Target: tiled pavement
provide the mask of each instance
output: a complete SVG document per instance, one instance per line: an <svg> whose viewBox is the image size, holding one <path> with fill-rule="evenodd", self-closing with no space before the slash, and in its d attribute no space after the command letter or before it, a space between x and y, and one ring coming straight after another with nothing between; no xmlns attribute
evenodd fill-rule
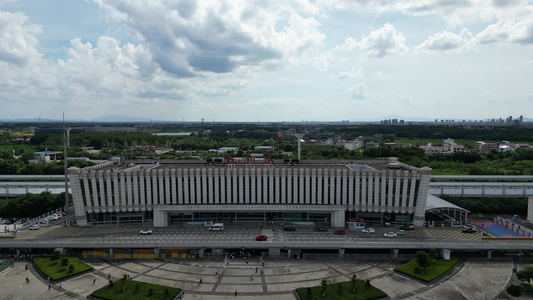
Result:
<svg viewBox="0 0 533 300"><path fill-rule="evenodd" d="M183 288L186 292L183 299L234 299L235 290L238 290L238 298L247 299L267 299L271 300L294 299L293 290L297 288L320 285L321 279L326 279L331 283L349 280L352 274L356 274L359 279L370 280L372 284L388 293L391 299L440 299L507 299L505 293L501 293L512 278L511 267L513 263L510 258L496 258L491 260L483 259L470 259L459 264L453 271L437 282L429 284L415 280L394 272L393 268L401 262L394 261L364 261L342 260L315 261L307 260L267 260L264 268L257 271L255 263L246 264L243 259L234 259L226 266L223 259L174 262L157 260L147 260L111 261L93 260L87 261L96 268L93 272L62 282L60 289L58 284L52 284L50 291L45 279L36 274L32 267L29 271L24 271L25 262L16 262L14 268L0 275L0 294L2 299L36 299L34 295L39 295L38 299L81 299L107 283L108 273L115 281L127 273L135 280ZM26 285L24 277L29 277L30 283Z"/></svg>

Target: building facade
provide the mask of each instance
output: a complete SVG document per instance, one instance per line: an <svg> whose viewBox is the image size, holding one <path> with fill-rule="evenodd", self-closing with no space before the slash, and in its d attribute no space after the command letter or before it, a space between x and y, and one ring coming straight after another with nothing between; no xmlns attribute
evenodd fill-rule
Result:
<svg viewBox="0 0 533 300"><path fill-rule="evenodd" d="M259 165L231 160L228 164L217 165L207 164L203 161L129 161L125 164L117 160L82 169L70 168L69 174L76 217L79 225L87 225L91 223L104 224L144 223L159 227L190 222L214 221L233 222L307 222L324 223L337 227L344 227L348 218L362 216L375 222L412 223L419 227L423 225L431 168L416 168L391 160L341 162L337 161L307 161L296 164L285 164L281 161L272 161Z"/></svg>

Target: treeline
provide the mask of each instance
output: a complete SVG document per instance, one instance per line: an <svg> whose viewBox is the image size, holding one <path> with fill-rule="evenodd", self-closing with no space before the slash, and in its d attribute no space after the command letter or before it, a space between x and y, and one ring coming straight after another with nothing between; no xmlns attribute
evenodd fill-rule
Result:
<svg viewBox="0 0 533 300"><path fill-rule="evenodd" d="M515 141L533 141L533 131L531 128L519 127L492 127L488 128L480 127L474 127L468 128L456 126L451 127L443 126L415 125L402 126L382 125L359 125L349 126L331 125L326 127L326 131L348 134L352 136L371 136L377 134L387 135L383 138L400 137L414 139L445 139L447 138L473 140L498 141L504 140Z"/></svg>
<svg viewBox="0 0 533 300"><path fill-rule="evenodd" d="M484 213L489 214L512 215L518 215L523 217L527 215L528 205L528 201L527 197L509 198L492 197L472 198L441 196L443 199L470 211L470 213Z"/></svg>
<svg viewBox="0 0 533 300"><path fill-rule="evenodd" d="M64 192L58 195L53 195L49 192L44 192L40 194L26 194L13 198L0 200L0 217L21 218L25 217L34 218L61 207L65 205L65 194Z"/></svg>
<svg viewBox="0 0 533 300"><path fill-rule="evenodd" d="M20 159L9 159L0 159L0 175L64 175L64 164L62 161L46 162L42 161L37 163L30 163L26 160ZM77 167L82 168L96 164L94 163L81 160L67 160L67 167Z"/></svg>

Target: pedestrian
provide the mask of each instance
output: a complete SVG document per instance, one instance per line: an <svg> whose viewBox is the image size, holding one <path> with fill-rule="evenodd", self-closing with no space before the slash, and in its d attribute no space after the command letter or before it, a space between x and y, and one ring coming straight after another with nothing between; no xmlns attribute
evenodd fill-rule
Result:
<svg viewBox="0 0 533 300"><path fill-rule="evenodd" d="M51 288L51 285L49 283L48 285L48 290L52 289Z"/></svg>
<svg viewBox="0 0 533 300"><path fill-rule="evenodd" d="M47 280L47 282L50 282L50 277L48 277Z"/></svg>
<svg viewBox="0 0 533 300"><path fill-rule="evenodd" d="M111 275L112 274L108 273L107 279L110 280Z"/></svg>
<svg viewBox="0 0 533 300"><path fill-rule="evenodd" d="M95 279L94 277L92 285L93 284L94 285L96 281L96 277Z"/></svg>
<svg viewBox="0 0 533 300"><path fill-rule="evenodd" d="M60 290L62 287L62 282L60 281L59 286Z"/></svg>
<svg viewBox="0 0 533 300"><path fill-rule="evenodd" d="M202 278L200 278L199 281L200 284L202 284Z"/></svg>
<svg viewBox="0 0 533 300"><path fill-rule="evenodd" d="M28 285L30 281L28 277L26 277L26 282Z"/></svg>
<svg viewBox="0 0 533 300"><path fill-rule="evenodd" d="M258 270L258 266L256 266L255 272L257 275Z"/></svg>
<svg viewBox="0 0 533 300"><path fill-rule="evenodd" d="M28 265L25 265L25 270L28 270Z"/></svg>
<svg viewBox="0 0 533 300"><path fill-rule="evenodd" d="M237 296L238 294L238 292L236 288L234 295Z"/></svg>

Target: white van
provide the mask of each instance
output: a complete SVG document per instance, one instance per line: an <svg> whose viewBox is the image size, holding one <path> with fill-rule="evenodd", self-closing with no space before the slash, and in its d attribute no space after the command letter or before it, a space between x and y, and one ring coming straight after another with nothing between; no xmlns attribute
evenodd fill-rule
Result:
<svg viewBox="0 0 533 300"><path fill-rule="evenodd" d="M222 223L216 223L212 225L209 228L210 231L223 231L224 229L224 224Z"/></svg>

